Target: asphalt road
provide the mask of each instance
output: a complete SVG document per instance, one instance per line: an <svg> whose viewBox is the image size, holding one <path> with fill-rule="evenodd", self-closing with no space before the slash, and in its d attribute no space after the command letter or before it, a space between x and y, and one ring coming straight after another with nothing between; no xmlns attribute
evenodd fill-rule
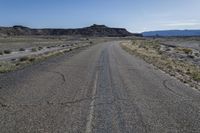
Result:
<svg viewBox="0 0 200 133"><path fill-rule="evenodd" d="M22 70L6 74L0 74L0 132L3 133L91 133L200 133L200 92L186 86L180 82L134 56L130 55L121 49L118 42L108 42L93 46L87 49L79 50L74 51L62 56L52 58L44 62L30 66Z"/></svg>

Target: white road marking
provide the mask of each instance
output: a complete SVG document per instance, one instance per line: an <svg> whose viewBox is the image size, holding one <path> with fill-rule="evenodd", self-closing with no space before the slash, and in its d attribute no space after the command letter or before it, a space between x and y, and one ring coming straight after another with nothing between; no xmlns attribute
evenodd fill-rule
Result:
<svg viewBox="0 0 200 133"><path fill-rule="evenodd" d="M95 99L97 88L98 73L98 71L95 76L94 86L92 94L92 100L90 104L90 108L89 112L90 110L89 115L87 120L86 129L85 133L92 133L92 122L94 115L94 109Z"/></svg>

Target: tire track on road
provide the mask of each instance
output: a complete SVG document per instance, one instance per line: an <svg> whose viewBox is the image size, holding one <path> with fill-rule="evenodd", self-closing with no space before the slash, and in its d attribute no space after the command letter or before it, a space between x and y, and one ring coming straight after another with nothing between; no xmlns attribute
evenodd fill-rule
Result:
<svg viewBox="0 0 200 133"><path fill-rule="evenodd" d="M124 69L129 71L130 69L130 68L134 70L136 69L129 65L128 64L128 68L126 63L125 66L121 66L123 65L120 63L119 57L118 59L114 53L118 53L117 52L115 48L117 47L111 47L113 48L111 54L112 55L114 60L117 65L116 66L116 71L118 72L118 76L117 77L119 78L122 85L123 92L126 96L126 99L123 101L126 103L128 103L128 105L133 107L139 119L139 121L141 125L144 130L145 133L147 133L149 128L150 127L146 124L142 114L139 107L138 106L134 101L134 100L132 101L130 97L128 89L130 88L126 85L128 85L125 80L125 79L122 75L120 71L120 69ZM125 124L125 119L123 123L123 124L125 128L126 122ZM113 86L113 88L115 88L118 86ZM122 115L124 112L119 113ZM123 129L124 131L128 129L125 129L127 128ZM117 96L118 98L120 97L118 96ZM127 106L126 104L125 106ZM117 107L117 104L116 105Z"/></svg>

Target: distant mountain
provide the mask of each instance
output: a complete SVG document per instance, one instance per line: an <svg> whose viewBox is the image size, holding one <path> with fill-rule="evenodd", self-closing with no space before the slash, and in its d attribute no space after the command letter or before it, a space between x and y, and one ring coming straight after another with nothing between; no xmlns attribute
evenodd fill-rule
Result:
<svg viewBox="0 0 200 133"><path fill-rule="evenodd" d="M21 26L15 25L17 26L9 27L0 27L0 36L10 36L27 35L77 35L86 36L90 36L115 37L135 36L141 36L141 34L134 34L127 31L126 29L122 28L111 28L104 25L97 25L95 24L89 27L74 29L52 29L48 28L44 29L32 29L27 27Z"/></svg>
<svg viewBox="0 0 200 133"><path fill-rule="evenodd" d="M165 30L161 31L156 31L144 32L142 33L144 37L145 36L200 36L200 30Z"/></svg>

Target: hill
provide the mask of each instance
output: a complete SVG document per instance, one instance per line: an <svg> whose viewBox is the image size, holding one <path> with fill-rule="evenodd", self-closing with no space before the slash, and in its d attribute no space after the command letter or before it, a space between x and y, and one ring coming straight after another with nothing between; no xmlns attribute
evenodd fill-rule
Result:
<svg viewBox="0 0 200 133"><path fill-rule="evenodd" d="M161 31L156 31L144 32L142 33L144 37L145 36L200 36L200 30L165 30Z"/></svg>
<svg viewBox="0 0 200 133"><path fill-rule="evenodd" d="M89 27L74 29L52 29L48 28L44 29L33 29L26 27L22 26L4 27L0 27L0 36L11 36L28 35L75 35L88 36L113 37L117 37L134 36L141 36L141 34L134 34L127 31L126 29L122 28L111 28L104 25L97 25L95 24Z"/></svg>

